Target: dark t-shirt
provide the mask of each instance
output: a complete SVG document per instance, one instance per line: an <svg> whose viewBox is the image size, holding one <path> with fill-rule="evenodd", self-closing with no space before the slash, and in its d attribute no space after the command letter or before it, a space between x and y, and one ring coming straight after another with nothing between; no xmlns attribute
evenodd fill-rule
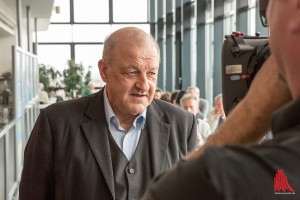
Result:
<svg viewBox="0 0 300 200"><path fill-rule="evenodd" d="M273 116L272 127L274 139L260 145L232 146L226 146L222 148L214 147L208 148L203 155L195 159L188 161L180 161L173 170L155 179L149 188L143 200L167 200L175 200L179 199L186 200L193 200L197 199L204 200L261 200L284 199L290 200L295 199L300 199L300 100L295 100L279 111Z"/></svg>

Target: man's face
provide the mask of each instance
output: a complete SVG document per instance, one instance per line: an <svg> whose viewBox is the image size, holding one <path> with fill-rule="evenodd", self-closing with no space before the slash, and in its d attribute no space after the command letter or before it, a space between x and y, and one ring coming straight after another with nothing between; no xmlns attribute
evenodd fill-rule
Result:
<svg viewBox="0 0 300 200"><path fill-rule="evenodd" d="M182 107L189 112L195 115L199 112L199 105L195 99L185 99L182 103Z"/></svg>
<svg viewBox="0 0 300 200"><path fill-rule="evenodd" d="M104 59L99 61L99 67L102 79L106 82L107 95L113 110L118 118L121 117L129 117L135 116L143 112L153 99L156 87L159 62L159 56L156 47L152 44L146 44L141 47L134 46L125 41L120 41L113 51L113 55L110 63L108 65Z"/></svg>
<svg viewBox="0 0 300 200"><path fill-rule="evenodd" d="M300 52L299 48L300 20L300 14L299 10L300 2L299 0L269 0L269 3L267 11L267 16L268 22L270 29L270 45L272 54L274 55L277 62L280 74L287 80L291 74L287 73L287 67L292 68L299 65L299 58Z"/></svg>

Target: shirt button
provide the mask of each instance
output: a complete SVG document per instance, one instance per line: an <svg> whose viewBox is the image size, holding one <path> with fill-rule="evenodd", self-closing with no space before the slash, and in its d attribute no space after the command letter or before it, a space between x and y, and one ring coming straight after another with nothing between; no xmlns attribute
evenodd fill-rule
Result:
<svg viewBox="0 0 300 200"><path fill-rule="evenodd" d="M131 174L135 173L135 170L133 168L129 168L129 173Z"/></svg>

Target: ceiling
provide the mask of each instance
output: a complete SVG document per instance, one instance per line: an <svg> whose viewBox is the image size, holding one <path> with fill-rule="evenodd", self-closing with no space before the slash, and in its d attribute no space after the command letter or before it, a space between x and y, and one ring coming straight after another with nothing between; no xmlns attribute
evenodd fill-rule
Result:
<svg viewBox="0 0 300 200"><path fill-rule="evenodd" d="M51 16L52 11L54 3L54 0L23 0L22 3L23 8L29 6L30 6L31 12L32 17L45 18L50 18Z"/></svg>
<svg viewBox="0 0 300 200"><path fill-rule="evenodd" d="M22 14L24 18L26 15L26 9L29 5L31 17L33 18L37 18L37 27L38 31L44 30L48 30L47 29L50 23L50 20L54 4L54 0L20 0L22 5ZM4 2L13 12L16 12L16 1L18 0L0 0Z"/></svg>

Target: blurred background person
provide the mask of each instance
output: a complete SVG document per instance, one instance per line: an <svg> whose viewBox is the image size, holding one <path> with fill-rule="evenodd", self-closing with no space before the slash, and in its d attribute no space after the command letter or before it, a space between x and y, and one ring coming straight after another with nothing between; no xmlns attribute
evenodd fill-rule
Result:
<svg viewBox="0 0 300 200"><path fill-rule="evenodd" d="M39 85L39 100L40 104L48 104L49 102L48 94L44 89L44 85L45 84L41 83Z"/></svg>
<svg viewBox="0 0 300 200"><path fill-rule="evenodd" d="M176 99L179 92L179 90L176 90L172 92L171 95L171 103L175 105L176 105Z"/></svg>
<svg viewBox="0 0 300 200"><path fill-rule="evenodd" d="M167 91L168 92L163 93L160 99L165 101L171 103L171 93Z"/></svg>
<svg viewBox="0 0 300 200"><path fill-rule="evenodd" d="M187 93L188 94L184 94L182 98L180 100L180 106L186 110L191 113L195 116L200 112L199 109L199 99L197 96ZM198 118L197 121L197 131L198 147L204 144L206 140L211 133L210 127L208 123L207 122L203 120Z"/></svg>
<svg viewBox="0 0 300 200"><path fill-rule="evenodd" d="M163 90L159 88L156 88L154 96L154 98L159 99L160 99L163 93Z"/></svg>
<svg viewBox="0 0 300 200"><path fill-rule="evenodd" d="M199 97L199 108L201 113L203 117L203 119L206 119L207 117L207 115L209 111L209 104L208 100L207 100L203 98L201 98L200 94L200 89L196 86L191 86L187 88L187 92L196 96Z"/></svg>
<svg viewBox="0 0 300 200"><path fill-rule="evenodd" d="M216 96L214 100L214 108L212 108L208 114L207 119L208 122L210 126L212 132L215 132L223 123L226 118L223 106L223 103L222 94L220 94Z"/></svg>
<svg viewBox="0 0 300 200"><path fill-rule="evenodd" d="M93 93L94 93L95 86L94 85L92 82L89 82L88 85L85 86L82 91L81 95L82 97L85 96L89 95Z"/></svg>

